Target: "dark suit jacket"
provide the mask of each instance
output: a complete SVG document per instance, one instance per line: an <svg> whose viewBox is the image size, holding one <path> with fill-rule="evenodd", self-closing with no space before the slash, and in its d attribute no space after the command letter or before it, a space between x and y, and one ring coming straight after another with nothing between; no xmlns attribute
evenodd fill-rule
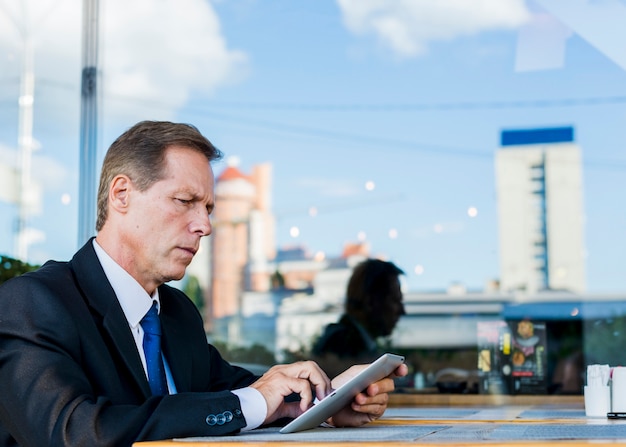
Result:
<svg viewBox="0 0 626 447"><path fill-rule="evenodd" d="M48 262L37 271L13 279L0 286L0 446L124 446L140 440L166 439L175 437L220 435L236 432L246 425L238 398L230 390L247 386L257 378L249 372L228 364L206 340L201 317L194 305L182 292L165 285L159 288L163 334L163 349L179 394L152 397L137 349L125 316L89 241L69 262Z"/></svg>

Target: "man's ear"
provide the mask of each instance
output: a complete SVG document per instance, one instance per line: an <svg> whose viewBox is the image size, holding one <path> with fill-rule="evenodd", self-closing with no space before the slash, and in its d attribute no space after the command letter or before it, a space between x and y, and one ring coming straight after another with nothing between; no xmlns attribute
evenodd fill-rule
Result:
<svg viewBox="0 0 626 447"><path fill-rule="evenodd" d="M117 175L112 181L109 190L109 205L115 210L120 213L126 213L129 202L129 194L132 187L132 183L129 177L125 175Z"/></svg>

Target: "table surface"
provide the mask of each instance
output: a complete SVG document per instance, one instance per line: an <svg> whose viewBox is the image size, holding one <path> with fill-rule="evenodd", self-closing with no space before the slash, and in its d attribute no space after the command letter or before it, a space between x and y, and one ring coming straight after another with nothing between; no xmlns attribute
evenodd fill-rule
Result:
<svg viewBox="0 0 626 447"><path fill-rule="evenodd" d="M276 428L259 429L233 436L206 438L193 438L135 443L135 447L237 447L282 447L291 446L314 447L331 446L336 447L353 446L357 443L362 446L413 446L420 447L444 444L449 447L520 446L550 446L587 447L591 444L610 444L614 446L626 447L626 420L615 420L604 418L589 418L585 416L583 396L528 396L428 395L398 393L391 395L390 406L381 419L361 428L321 428L285 435L278 433Z"/></svg>

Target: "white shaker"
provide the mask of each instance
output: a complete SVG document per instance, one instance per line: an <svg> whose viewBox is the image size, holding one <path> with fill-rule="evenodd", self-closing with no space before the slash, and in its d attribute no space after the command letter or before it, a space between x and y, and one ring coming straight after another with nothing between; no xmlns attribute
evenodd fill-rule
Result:
<svg viewBox="0 0 626 447"><path fill-rule="evenodd" d="M612 393L611 412L626 412L626 367L614 367L612 371L611 382Z"/></svg>
<svg viewBox="0 0 626 447"><path fill-rule="evenodd" d="M611 395L609 386L597 386L599 387L584 386L584 397L585 413L587 417L606 418L608 413L611 411Z"/></svg>

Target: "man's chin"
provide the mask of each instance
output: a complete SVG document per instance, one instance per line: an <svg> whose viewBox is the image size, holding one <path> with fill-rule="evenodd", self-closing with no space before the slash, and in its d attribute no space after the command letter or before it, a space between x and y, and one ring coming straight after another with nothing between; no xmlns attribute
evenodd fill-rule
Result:
<svg viewBox="0 0 626 447"><path fill-rule="evenodd" d="M177 270L172 272L169 272L169 274L165 275L166 280L165 278L164 282L176 281L180 280L184 277L186 270L186 265L182 270L182 272Z"/></svg>

